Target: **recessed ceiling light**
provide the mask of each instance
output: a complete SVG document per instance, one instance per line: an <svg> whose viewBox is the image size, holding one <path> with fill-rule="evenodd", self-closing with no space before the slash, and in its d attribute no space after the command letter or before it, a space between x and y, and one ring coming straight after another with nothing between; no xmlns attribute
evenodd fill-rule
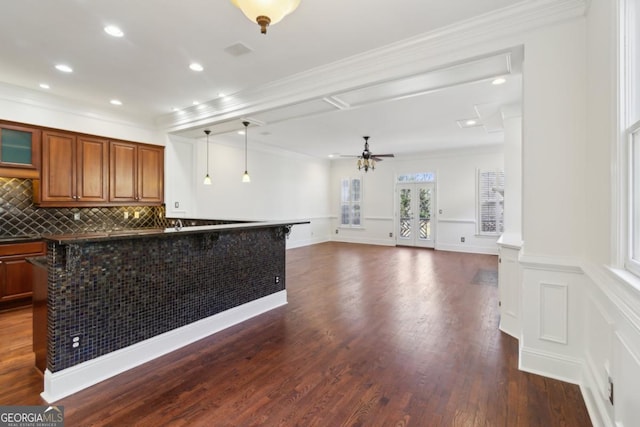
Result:
<svg viewBox="0 0 640 427"><path fill-rule="evenodd" d="M50 86L46 83L40 83L39 86L40 88L45 89L50 89Z"/></svg>
<svg viewBox="0 0 640 427"><path fill-rule="evenodd" d="M457 125L462 129L467 128L482 126L482 124L480 120L475 118L471 118L467 119L464 119L456 120Z"/></svg>
<svg viewBox="0 0 640 427"><path fill-rule="evenodd" d="M200 72L204 70L203 66L201 64L197 63L194 62L189 65L189 68L194 71Z"/></svg>
<svg viewBox="0 0 640 427"><path fill-rule="evenodd" d="M217 97L224 98L226 97L225 93L221 92L220 91L217 95L219 96Z"/></svg>
<svg viewBox="0 0 640 427"><path fill-rule="evenodd" d="M59 64L55 65L55 67L56 69L62 72L69 73L73 72L73 69L69 66L65 64Z"/></svg>
<svg viewBox="0 0 640 427"><path fill-rule="evenodd" d="M113 105L119 106L123 104L122 103L120 100L116 99L112 99L111 101L110 99L110 103Z"/></svg>
<svg viewBox="0 0 640 427"><path fill-rule="evenodd" d="M500 85L505 83L506 81L506 79L502 77L495 78L492 82L493 85Z"/></svg>
<svg viewBox="0 0 640 427"><path fill-rule="evenodd" d="M237 132L237 134L242 135L246 134L245 133L245 131L241 130Z"/></svg>
<svg viewBox="0 0 640 427"><path fill-rule="evenodd" d="M195 105L199 105L199 101L195 100L193 102L194 107Z"/></svg>
<svg viewBox="0 0 640 427"><path fill-rule="evenodd" d="M118 27L113 25L109 25L105 27L104 26L104 31L108 34L114 37L123 37L124 35L123 31Z"/></svg>

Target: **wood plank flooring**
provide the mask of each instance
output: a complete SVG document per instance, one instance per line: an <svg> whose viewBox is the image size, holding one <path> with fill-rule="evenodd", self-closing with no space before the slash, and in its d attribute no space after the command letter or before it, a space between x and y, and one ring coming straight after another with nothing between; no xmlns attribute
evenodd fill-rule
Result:
<svg viewBox="0 0 640 427"><path fill-rule="evenodd" d="M57 402L65 407L66 426L496 426L591 426L579 387L517 370L517 341L498 331L497 288L489 278L498 269L496 256L451 253L421 249L344 244L332 242L287 251L288 305L277 309L139 367ZM41 404L42 379L32 367L30 310L0 313L0 405Z"/></svg>

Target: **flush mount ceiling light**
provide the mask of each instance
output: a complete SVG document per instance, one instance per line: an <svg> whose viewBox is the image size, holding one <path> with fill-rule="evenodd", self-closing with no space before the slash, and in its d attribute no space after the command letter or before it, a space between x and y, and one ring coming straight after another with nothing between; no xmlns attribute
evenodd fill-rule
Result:
<svg viewBox="0 0 640 427"><path fill-rule="evenodd" d="M248 121L244 121L242 122L245 127L244 135L245 137L245 169L244 173L242 177L242 182L245 183L249 183L251 182L247 167L247 138L249 122Z"/></svg>
<svg viewBox="0 0 640 427"><path fill-rule="evenodd" d="M231 0L232 3L241 10L249 20L257 22L260 25L262 34L266 34L267 28L270 24L276 24L286 16L292 12L298 7L300 0Z"/></svg>
<svg viewBox="0 0 640 427"><path fill-rule="evenodd" d="M207 172L203 182L204 185L211 185L212 181L209 174L209 135L211 131L207 129L203 131L206 135L206 140L207 148L206 153Z"/></svg>

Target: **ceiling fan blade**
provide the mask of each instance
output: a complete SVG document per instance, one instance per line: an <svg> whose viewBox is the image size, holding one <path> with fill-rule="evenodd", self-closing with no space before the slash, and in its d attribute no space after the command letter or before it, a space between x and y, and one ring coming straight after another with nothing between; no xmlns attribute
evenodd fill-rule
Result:
<svg viewBox="0 0 640 427"><path fill-rule="evenodd" d="M372 154L372 157L391 157L391 158L395 157L394 154Z"/></svg>
<svg viewBox="0 0 640 427"><path fill-rule="evenodd" d="M341 155L338 157L351 158L359 158L362 156L360 155Z"/></svg>

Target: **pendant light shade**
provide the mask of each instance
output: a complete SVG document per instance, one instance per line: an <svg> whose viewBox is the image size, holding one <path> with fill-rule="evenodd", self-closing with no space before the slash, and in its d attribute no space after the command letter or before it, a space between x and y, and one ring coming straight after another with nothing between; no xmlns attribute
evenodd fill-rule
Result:
<svg viewBox="0 0 640 427"><path fill-rule="evenodd" d="M287 15L294 11L298 6L301 0L231 0L233 4L241 10L249 20L256 22L260 25L262 34L266 34L267 28L270 24L275 24L281 20Z"/></svg>
<svg viewBox="0 0 640 427"><path fill-rule="evenodd" d="M248 121L244 121L242 122L245 127L245 134L244 132L245 138L245 169L244 173L242 177L242 182L245 183L250 183L251 181L248 171L247 166L247 145L248 129L249 123Z"/></svg>
<svg viewBox="0 0 640 427"><path fill-rule="evenodd" d="M206 142L207 146L206 152L207 154L206 156L207 172L204 178L203 183L205 185L212 185L212 181L209 174L209 139L210 129L204 130L207 138Z"/></svg>

